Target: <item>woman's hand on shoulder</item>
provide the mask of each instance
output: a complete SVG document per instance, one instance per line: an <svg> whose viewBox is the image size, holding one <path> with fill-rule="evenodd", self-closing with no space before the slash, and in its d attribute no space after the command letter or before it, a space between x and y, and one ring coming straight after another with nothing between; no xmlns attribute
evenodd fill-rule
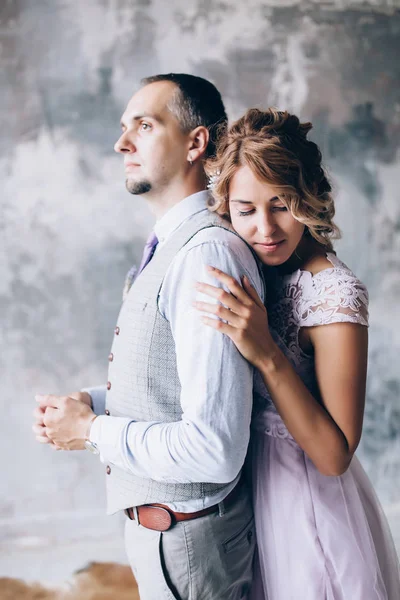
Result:
<svg viewBox="0 0 400 600"><path fill-rule="evenodd" d="M192 304L199 311L215 316L213 317L205 316L201 318L205 324L227 335L235 344L241 354L251 363L256 366L261 365L262 360L272 352L275 345L269 330L267 312L262 301L246 276L242 277L243 287L232 277L213 267L206 267L210 272L229 292L222 288L199 282L196 284L196 288L202 293L216 299L220 303L216 304L197 301Z"/></svg>

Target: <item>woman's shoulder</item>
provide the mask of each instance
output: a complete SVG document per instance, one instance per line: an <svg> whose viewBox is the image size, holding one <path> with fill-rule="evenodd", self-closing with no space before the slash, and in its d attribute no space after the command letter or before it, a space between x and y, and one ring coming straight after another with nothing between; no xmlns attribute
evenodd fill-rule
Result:
<svg viewBox="0 0 400 600"><path fill-rule="evenodd" d="M366 287L362 282L346 264L338 258L334 252L326 252L328 253L313 256L306 262L302 266L298 271L298 279L304 278L309 280L313 284L311 288L318 289L319 286L333 285L336 283L339 287L345 283L366 289Z"/></svg>
<svg viewBox="0 0 400 600"><path fill-rule="evenodd" d="M353 271L332 252L324 254L315 256L305 263L299 271L296 278L301 291L299 297L303 326L321 325L336 322L350 322L368 325L368 292L366 287Z"/></svg>
<svg viewBox="0 0 400 600"><path fill-rule="evenodd" d="M303 264L299 270L310 273L313 277L324 271L328 270L332 270L338 263L343 264L337 259L335 253L324 253L315 255L310 258Z"/></svg>

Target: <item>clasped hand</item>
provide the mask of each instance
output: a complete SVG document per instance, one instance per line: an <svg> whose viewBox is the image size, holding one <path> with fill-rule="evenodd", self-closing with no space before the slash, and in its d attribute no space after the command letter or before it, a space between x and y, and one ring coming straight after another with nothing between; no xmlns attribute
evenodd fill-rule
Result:
<svg viewBox="0 0 400 600"><path fill-rule="evenodd" d="M41 443L48 444L56 450L79 450L84 449L84 443L87 438L91 423L97 417L90 408L91 400L89 394L80 392L66 396L44 395L37 395L35 398L38 404L34 412L35 421L32 428L36 436L37 441Z"/></svg>

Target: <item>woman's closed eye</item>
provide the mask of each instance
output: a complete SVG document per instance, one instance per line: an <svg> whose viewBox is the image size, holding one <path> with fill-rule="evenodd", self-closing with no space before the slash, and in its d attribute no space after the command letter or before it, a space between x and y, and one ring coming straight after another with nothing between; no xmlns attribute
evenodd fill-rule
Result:
<svg viewBox="0 0 400 600"><path fill-rule="evenodd" d="M246 216L251 214L255 212L255 210L253 209L252 209L245 211L241 211L237 210L238 217L239 216Z"/></svg>
<svg viewBox="0 0 400 600"><path fill-rule="evenodd" d="M287 212L287 210L288 210L286 206L274 206L270 209L272 213L279 212ZM237 210L237 215L242 217L243 216L247 216L253 214L255 211L255 209L252 209L244 211Z"/></svg>

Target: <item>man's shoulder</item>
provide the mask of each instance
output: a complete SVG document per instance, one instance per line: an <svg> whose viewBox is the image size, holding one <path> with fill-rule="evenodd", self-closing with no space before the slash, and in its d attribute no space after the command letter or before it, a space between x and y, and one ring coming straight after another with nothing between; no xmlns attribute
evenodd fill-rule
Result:
<svg viewBox="0 0 400 600"><path fill-rule="evenodd" d="M173 261L175 268L181 274L185 271L196 273L200 271L204 265L212 265L227 273L237 276L246 274L259 293L263 294L263 278L255 255L244 240L230 228L230 223L225 226L216 225L199 230L181 249Z"/></svg>
<svg viewBox="0 0 400 600"><path fill-rule="evenodd" d="M217 221L211 225L201 229L189 240L182 250L188 252L192 249L200 246L204 246L212 252L213 247L218 247L222 245L226 246L227 250L235 252L240 251L250 258L253 256L252 252L247 244L233 229L229 222L226 222L222 221Z"/></svg>
<svg viewBox="0 0 400 600"><path fill-rule="evenodd" d="M180 251L180 259L185 261L185 257L193 259L189 262L196 261L205 262L210 265L210 261L216 261L215 266L219 268L227 268L228 265L233 263L240 264L247 273L253 274L258 273L259 269L255 255L245 241L237 234L233 230L227 222L226 226L213 226L202 229L197 232ZM221 267L217 264L220 263Z"/></svg>

